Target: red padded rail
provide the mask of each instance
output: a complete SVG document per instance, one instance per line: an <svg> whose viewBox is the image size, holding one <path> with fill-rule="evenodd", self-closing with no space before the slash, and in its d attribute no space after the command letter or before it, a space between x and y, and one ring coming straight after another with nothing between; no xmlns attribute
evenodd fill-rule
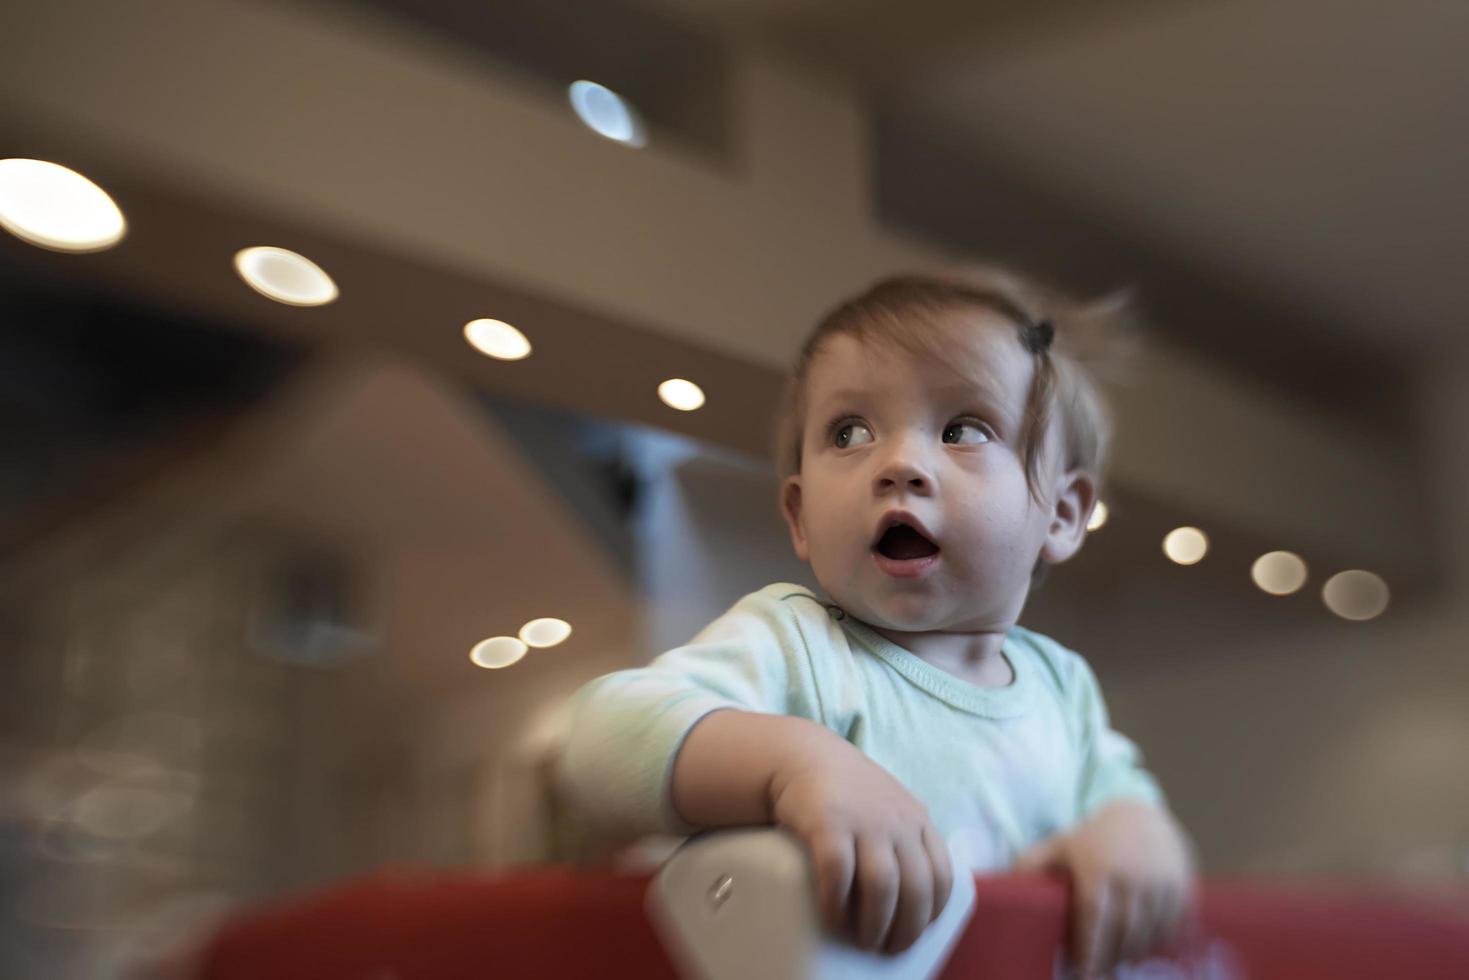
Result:
<svg viewBox="0 0 1469 980"><path fill-rule="evenodd" d="M649 876L548 868L491 876L391 870L241 914L224 925L206 949L203 974L210 980L455 980L513 977L673 978L675 974L642 910ZM1462 914L1450 903L1430 905L1358 889L1209 882L1201 890L1200 934L1177 951L1167 965L1154 960L1136 970L1139 979L1264 980L1419 978L1423 980L1469 979L1469 891L1463 894ZM1058 881L1031 877L978 878L976 910L942 975L953 980L1033 980L1052 977L1066 922L1068 889Z"/></svg>

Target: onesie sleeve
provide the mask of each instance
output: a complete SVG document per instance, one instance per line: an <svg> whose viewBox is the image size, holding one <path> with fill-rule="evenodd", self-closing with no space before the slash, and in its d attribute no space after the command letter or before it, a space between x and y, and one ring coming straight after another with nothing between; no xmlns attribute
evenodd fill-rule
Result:
<svg viewBox="0 0 1469 980"><path fill-rule="evenodd" d="M1161 805L1165 801L1158 783L1144 768L1140 751L1132 741L1111 728L1107 710L1093 671L1081 656L1073 654L1073 669L1068 700L1075 717L1080 763L1078 791L1078 819L1083 819L1104 804L1120 798L1130 798Z"/></svg>
<svg viewBox="0 0 1469 980"><path fill-rule="evenodd" d="M668 833L687 834L694 830L679 819L671 806L670 787L673 762L691 728L708 713L724 708L821 719L811 661L795 612L774 586L746 596L686 644L661 655L645 667L615 672L587 683L573 698L573 724L559 772L561 788L578 814L596 824L626 834Z"/></svg>

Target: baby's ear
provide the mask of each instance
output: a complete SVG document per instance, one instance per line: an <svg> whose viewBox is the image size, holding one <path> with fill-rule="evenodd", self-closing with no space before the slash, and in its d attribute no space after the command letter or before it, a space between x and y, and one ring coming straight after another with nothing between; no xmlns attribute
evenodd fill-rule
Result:
<svg viewBox="0 0 1469 980"><path fill-rule="evenodd" d="M780 510L789 528L795 553L800 560L809 562L809 552L802 519L802 489L799 475L794 475L787 478L782 484L780 490Z"/></svg>
<svg viewBox="0 0 1469 980"><path fill-rule="evenodd" d="M1040 556L1047 564L1057 564L1070 558L1079 550L1085 539L1087 523L1097 499L1096 483L1090 474L1080 471L1064 473L1059 479L1052 509L1051 520Z"/></svg>

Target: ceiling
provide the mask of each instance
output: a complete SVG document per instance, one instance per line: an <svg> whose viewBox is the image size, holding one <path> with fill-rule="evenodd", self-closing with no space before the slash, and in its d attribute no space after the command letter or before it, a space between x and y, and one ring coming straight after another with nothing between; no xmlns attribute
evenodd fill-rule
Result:
<svg viewBox="0 0 1469 980"><path fill-rule="evenodd" d="M1167 328L1289 387L1291 378L1344 407L1383 386L1383 365L1412 366L1435 351L1465 346L1457 265L1469 248L1469 128L1458 123L1469 85L1469 5L1448 0L1374 4L1310 0L1128 0L1122 3L920 0L899 5L872 0L644 0L645 4L738 35L776 44L858 80L910 140L923 139L968 162L975 195L992 194L995 183L1036 196L1105 243L1091 251L1129 253L1116 267L1160 283L1153 293L1201 292L1199 307L1240 304L1228 317L1189 316L1185 305L1172 305ZM909 185L897 194L933 226L945 210L965 213L973 244L995 247L954 185L917 169L909 152L904 167L884 176ZM1312 376L1325 356L1340 384ZM957 223L938 232L952 242L966 234ZM1050 241L1046 252L1063 255L1067 244Z"/></svg>
<svg viewBox="0 0 1469 980"><path fill-rule="evenodd" d="M1084 30L975 57L956 52L917 67L900 84L916 104L948 122L969 145L997 152L1124 227L1265 293L1287 295L1325 314L1334 325L1369 345L1439 345L1460 340L1460 291L1454 269L1469 243L1469 197L1462 178L1469 165L1469 128L1455 124L1469 90L1469 6L1459 3L1344 4L1325 0L1232 0L1156 7L1147 15L1094 23Z"/></svg>
<svg viewBox="0 0 1469 980"><path fill-rule="evenodd" d="M728 48L771 47L866 92L873 153L872 207L885 224L968 255L998 256L1085 290L1133 287L1151 324L1174 341L1344 422L1401 432L1416 410L1409 381L1420 365L1448 349L1469 350L1458 316L1457 258L1469 251L1469 197L1458 175L1469 170L1469 128L1452 124L1469 89L1469 5L1449 0L1347 5L1333 0L1118 0L1112 2L993 0L609 0L593 5L568 0L309 0L335 16L367 14L452 42L468 58L511 68L549 90L584 71L629 95L660 134L716 166L730 166L739 124L728 101Z"/></svg>
<svg viewBox="0 0 1469 980"><path fill-rule="evenodd" d="M871 207L915 241L1016 260L1092 289L1140 280L1145 306L1173 344L1311 403L1311 417L1361 450L1373 472L1416 473L1410 439L1379 437L1411 430L1408 376L1418 361L1456 336L1443 291L1461 228L1449 175L1463 158L1455 133L1426 124L1457 71L1434 38L1418 38L1430 14L1391 35L1392 93L1421 112L1395 114L1374 86L1348 70L1372 33L1366 14L1332 21L1331 43L1306 44L1309 2L1278 6L1246 85L1218 44L1250 51L1247 27L1265 15L1244 3L1127 3L1101 14L1080 4L908 4L900 17L880 3L708 4L647 0L624 22L628 0L590 6L563 0L299 0L311 17L275 0L241 0L208 8L168 7L180 30L244 38L208 73L187 44L162 47L153 78L113 43L127 19L94 7L99 26L71 48L78 70L58 70L32 112L7 101L6 144L81 160L141 216L126 247L76 262L5 239L0 248L26 277L52 269L213 322L315 347L394 349L510 398L551 399L567 408L669 427L759 453L765 448L760 416L779 397L775 372L670 336L663 327L699 325L701 338L780 338L808 298L778 267L797 254L812 283L888 257L891 245L831 259L832 222L740 221L726 200L753 200L779 218L820 213L822 181L872 196ZM817 152L845 138L846 88L828 102L800 84L764 89L801 104L774 103L763 145L718 93L756 57L717 62L740 42L771 43L856 80L871 94L874 180L829 179L828 161L865 155ZM599 52L618 83L679 92L638 106L658 113L669 151L631 165L524 99L501 58L565 106L553 77ZM241 243L285 237L339 275L346 300L307 315L255 301L219 259ZM537 326L538 357L512 368L469 356L454 326L485 310ZM751 194L750 144L769 150L791 119L807 127L829 105L839 120L798 145L805 156L768 199ZM38 10L24 18L6 91L18 94L47 60L23 57L61 36L71 18ZM710 404L696 418L669 418L648 381L677 374L710 379ZM401 178L422 166L413 139L463 132L463 152L439 155L422 187ZM1424 239L1447 244L1434 267L1401 259L1405 214L1431 226ZM1388 287L1421 303L1387 339L1377 327ZM647 191L657 214L603 206L599 193L629 186ZM1351 237L1316 220L1356 208L1379 234ZM487 128L499 113L547 142L498 140ZM1369 198L1368 187L1411 186L1403 213ZM260 105L248 101L242 65L268 66ZM397 219L363 223L367 199L398 207ZM355 31L351 17L387 14L391 32ZM1336 157L1357 161L1332 180L1305 180ZM1220 466L1238 473L1274 462L1236 453ZM1236 384L1219 403L1234 408L1262 384ZM613 218L594 227L572 220L593 204ZM1374 149L1371 133L1392 132L1404 153ZM666 247L691 240L719 242L722 263L705 250ZM339 137L322 137L314 121L329 109ZM617 259L640 248L657 256L646 266ZM1454 13L1432 7L1441 34L1454 28ZM1353 99L1355 128L1344 123L1337 96ZM611 297L593 313L583 298L595 289ZM190 70L197 83L180 94L171 83ZM1393 287L1388 268L1422 280ZM429 95L445 101L439 113L420 112ZM1423 199L1436 195L1444 205L1435 221ZM466 185L479 192L471 206L453 193ZM685 70L693 51L709 71ZM706 127L680 128L703 111ZM855 135L869 120L851 111ZM1232 144L1254 135L1248 155ZM785 232L784 250L764 247Z"/></svg>

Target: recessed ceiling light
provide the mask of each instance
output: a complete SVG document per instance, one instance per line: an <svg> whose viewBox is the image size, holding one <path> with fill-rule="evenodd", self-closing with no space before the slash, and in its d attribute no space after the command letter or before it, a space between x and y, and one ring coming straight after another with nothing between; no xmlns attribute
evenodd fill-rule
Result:
<svg viewBox="0 0 1469 980"><path fill-rule="evenodd" d="M569 99L575 111L584 124L603 137L634 147L643 147L646 142L645 130L640 119L629 103L616 93L604 86L591 81L579 80L569 86Z"/></svg>
<svg viewBox="0 0 1469 980"><path fill-rule="evenodd" d="M561 619L551 618L540 618L525 624L519 632L519 638L527 645L534 648L545 648L555 646L568 638L572 631L570 624Z"/></svg>
<svg viewBox="0 0 1469 980"><path fill-rule="evenodd" d="M674 378L665 381L658 386L658 395L663 402L673 408L684 411L692 411L701 407L705 402L705 396L699 386L687 380Z"/></svg>
<svg viewBox="0 0 1469 980"><path fill-rule="evenodd" d="M1109 512L1106 504L1099 500L1095 506L1085 528L1089 531L1096 531L1105 525L1109 516Z"/></svg>
<svg viewBox="0 0 1469 980"><path fill-rule="evenodd" d="M22 158L0 159L0 226L29 243L57 251L78 252L98 251L115 245L126 234L126 223L120 210L108 194L89 179L66 167L46 161Z"/></svg>
<svg viewBox="0 0 1469 980"><path fill-rule="evenodd" d="M517 662L524 657L528 649L525 643L515 637L499 636L481 641L473 647L470 653L470 659L478 666L490 669L504 668Z"/></svg>
<svg viewBox="0 0 1469 980"><path fill-rule="evenodd" d="M288 305L305 306L317 306L329 303L338 297L338 289L332 279L316 264L298 253L282 248L270 246L257 246L244 249L235 255L234 264L238 273L247 284L266 297Z"/></svg>
<svg viewBox="0 0 1469 980"><path fill-rule="evenodd" d="M473 320L466 324L463 331L467 341L480 352L493 358L511 361L523 359L531 353L532 348L524 334L510 324L494 319L483 318Z"/></svg>
<svg viewBox="0 0 1469 980"><path fill-rule="evenodd" d="M1390 598L1388 586L1382 578L1370 572L1362 570L1349 570L1337 574L1328 579L1323 589L1323 601L1332 612L1345 619L1356 621L1369 620L1381 614L1387 607Z"/></svg>
<svg viewBox="0 0 1469 980"><path fill-rule="evenodd" d="M1163 549L1168 558L1179 564L1192 565L1202 560L1208 549L1208 540L1203 531L1193 527L1180 527L1170 532L1164 539Z"/></svg>
<svg viewBox="0 0 1469 980"><path fill-rule="evenodd" d="M1308 576L1307 566L1299 556L1287 551L1274 551L1261 556L1254 562L1251 571L1251 578L1259 588L1272 595L1283 596L1293 594L1303 586Z"/></svg>

